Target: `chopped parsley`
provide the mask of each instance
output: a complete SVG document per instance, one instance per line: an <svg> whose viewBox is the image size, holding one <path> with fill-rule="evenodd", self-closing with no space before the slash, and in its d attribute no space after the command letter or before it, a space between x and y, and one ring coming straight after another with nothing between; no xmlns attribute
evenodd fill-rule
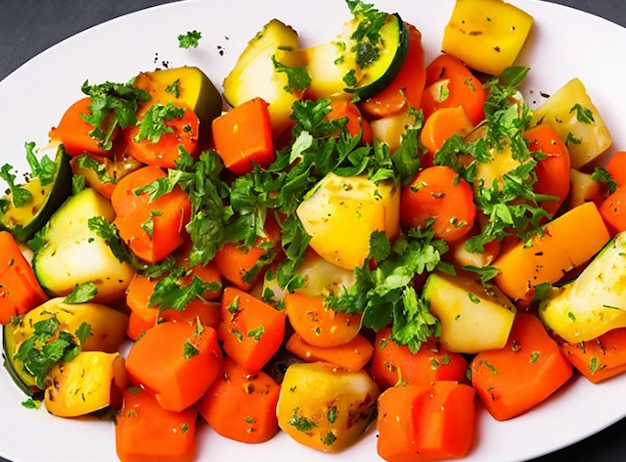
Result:
<svg viewBox="0 0 626 462"><path fill-rule="evenodd" d="M609 194L615 192L619 186L610 173L605 167L600 166L595 168L591 175L591 179L595 181L599 182L605 185Z"/></svg>
<svg viewBox="0 0 626 462"><path fill-rule="evenodd" d="M285 73L288 79L288 85L284 88L288 93L301 92L305 90L311 83L311 79L306 66L288 66L278 61L275 56L272 56L272 60L275 69L279 72Z"/></svg>
<svg viewBox="0 0 626 462"><path fill-rule="evenodd" d="M200 352L191 342L187 341L183 344L183 355L184 359L189 359L199 354Z"/></svg>
<svg viewBox="0 0 626 462"><path fill-rule="evenodd" d="M255 328L251 329L247 332L247 337L252 338L256 341L260 341L262 337L265 332L265 327L261 325Z"/></svg>
<svg viewBox="0 0 626 462"><path fill-rule="evenodd" d="M184 49L193 48L198 48L199 42L202 37L202 32L195 30L191 30L183 34L178 35L178 41L179 47Z"/></svg>
<svg viewBox="0 0 626 462"><path fill-rule="evenodd" d="M83 321L73 334L63 329L59 320L54 316L34 322L32 335L21 342L14 358L23 363L23 371L34 378L37 386L41 389L45 388L44 380L53 367L60 361L67 362L71 361L80 353L83 344L91 334L91 327Z"/></svg>
<svg viewBox="0 0 626 462"><path fill-rule="evenodd" d="M92 281L88 281L76 285L70 294L67 295L64 300L65 303L74 304L78 304L87 302L93 299L97 294L97 288L96 284Z"/></svg>
<svg viewBox="0 0 626 462"><path fill-rule="evenodd" d="M42 158L38 159L35 153L35 148L36 144L32 142L25 143L27 161L30 167L30 179L38 178L40 182L41 186L45 186L53 182L57 172L57 166L55 162L46 155L42 156Z"/></svg>
<svg viewBox="0 0 626 462"><path fill-rule="evenodd" d="M584 124L590 124L594 123L594 118L592 110L581 105L577 103L570 109L569 113L575 113L577 121Z"/></svg>
<svg viewBox="0 0 626 462"><path fill-rule="evenodd" d="M131 82L127 83L119 83L107 82L96 85L90 85L86 80L82 87L83 93L90 97L91 101L88 107L90 113L81 115L86 122L94 127L89 134L92 138L99 140L98 146L104 150L110 150L112 146L112 137L118 127L125 128L137 124L137 111L140 102L147 102L151 97L145 90L134 87Z"/></svg>
<svg viewBox="0 0 626 462"><path fill-rule="evenodd" d="M11 196L11 203L16 207L22 207L30 203L33 199L32 193L27 189L15 183L16 176L12 173L13 166L9 164L4 164L0 169L0 178L6 182L9 188L9 192ZM7 209L8 204L2 208Z"/></svg>
<svg viewBox="0 0 626 462"><path fill-rule="evenodd" d="M171 101L165 105L158 103L151 106L145 113L142 119L139 123L139 130L137 134L134 138L134 141L139 142L146 140L154 144L158 143L163 135L167 133L174 133L175 129L168 125L167 122L175 119L179 119L183 117L185 113L185 108L175 106Z"/></svg>
<svg viewBox="0 0 626 462"><path fill-rule="evenodd" d="M293 411L292 415L288 422L287 421L288 425L293 426L296 430L301 432L305 432L309 431L313 429L317 426L313 421L299 414L299 408L295 407Z"/></svg>
<svg viewBox="0 0 626 462"><path fill-rule="evenodd" d="M380 35L380 31L390 14L375 9L373 5L365 3L360 0L346 0L352 14L359 21L356 29L353 33L351 37L355 44L351 50L355 55L356 64L361 68L366 68L375 62L380 58L380 49L383 45Z"/></svg>
<svg viewBox="0 0 626 462"><path fill-rule="evenodd" d="M327 298L327 304L334 310L352 314L361 313L363 326L378 330L388 324L392 325L391 338L400 345L407 345L413 353L417 352L424 341L433 336L438 336L441 327L437 318L431 313L427 302L419 296L413 284L415 276L431 271L443 264L441 258L448 248L443 240L434 239L434 233L429 229L412 229L405 235L401 235L392 244L383 232L373 233L370 243L371 249L370 255L377 264L375 268L371 270L369 258L361 267L355 269L356 282L351 286L343 289L336 295L332 295Z"/></svg>

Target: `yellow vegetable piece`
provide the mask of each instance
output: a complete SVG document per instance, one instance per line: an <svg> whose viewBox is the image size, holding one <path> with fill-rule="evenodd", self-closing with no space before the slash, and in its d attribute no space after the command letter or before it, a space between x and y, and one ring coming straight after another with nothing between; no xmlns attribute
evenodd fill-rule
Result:
<svg viewBox="0 0 626 462"><path fill-rule="evenodd" d="M330 263L311 250L309 250L297 270L297 274L303 277L304 283L296 292L315 297L322 296L337 295L342 288L347 288L353 285L355 281L355 275L353 271L338 267Z"/></svg>
<svg viewBox="0 0 626 462"><path fill-rule="evenodd" d="M592 174L579 171L575 169L570 169L570 193L568 201L568 207L573 208L586 202L593 201L599 204L603 198L600 183L592 178Z"/></svg>
<svg viewBox="0 0 626 462"><path fill-rule="evenodd" d="M533 24L533 18L527 13L513 5L500 0L457 0L450 19L444 30L442 45L442 50L463 60L469 67L482 72L498 76L506 68L514 64L528 37Z"/></svg>
<svg viewBox="0 0 626 462"><path fill-rule="evenodd" d="M112 403L112 397L116 396L114 387L120 390L127 385L127 377L123 357L118 353L108 353L93 351L82 351L74 360L67 362L61 362L54 366L46 378L46 388L44 394L44 403L47 410L54 415L64 417L73 417L85 415L119 403Z"/></svg>
<svg viewBox="0 0 626 462"><path fill-rule="evenodd" d="M370 122L372 133L374 139L386 143L389 147L392 153L396 151L400 145L403 137L407 131L407 127L411 127L415 125L416 119L415 113L407 110L398 114L377 119Z"/></svg>
<svg viewBox="0 0 626 462"><path fill-rule="evenodd" d="M379 394L379 388L368 373L362 370L354 371L323 362L295 363L289 366L284 377L277 406L278 426L297 442L324 452L336 452L346 448L358 440L371 421Z"/></svg>
<svg viewBox="0 0 626 462"><path fill-rule="evenodd" d="M574 281L561 287L552 289L540 305L538 313L544 324L558 335L571 344L594 339L615 328L626 327L626 232L617 235L593 260Z"/></svg>
<svg viewBox="0 0 626 462"><path fill-rule="evenodd" d="M311 237L310 245L320 256L336 266L350 270L362 265L370 250L370 236L375 231L383 231L391 239L395 238L399 232L399 211L400 189L395 182L382 182L376 184L364 176L352 177L343 177L330 173L319 182L312 194L301 203L296 211L297 215L306 231Z"/></svg>
<svg viewBox="0 0 626 462"><path fill-rule="evenodd" d="M269 104L269 111L273 134L278 135L288 129L293 123L290 117L292 104L301 98L302 92L290 88L288 77L287 73L279 69L276 63L290 68L303 66L304 62L301 54L298 50L299 40L297 32L277 19L273 19L262 28L248 44L240 56L235 66L223 81L224 97L229 104L234 107L254 98L259 97Z"/></svg>
<svg viewBox="0 0 626 462"><path fill-rule="evenodd" d="M134 85L147 91L151 96L150 104L157 103L166 104L170 102L177 103L185 103L194 110L200 121L200 136L203 141L210 137L212 120L220 115L222 110L222 97L213 83L203 71L196 67L190 66L184 66L141 73L136 77Z"/></svg>
<svg viewBox="0 0 626 462"><path fill-rule="evenodd" d="M516 314L516 306L496 287L487 287L468 276L458 275L453 276L441 273L432 273L428 278L424 287L423 296L429 303L431 312L438 318L441 324L441 344L448 350L453 352L473 354L482 351L501 348L505 346Z"/></svg>
<svg viewBox="0 0 626 462"><path fill-rule="evenodd" d="M42 245L35 251L33 259L33 269L42 287L55 296L65 296L71 293L77 285L90 282L95 285L97 292L92 300L99 303L113 303L125 298L125 292L135 272L130 263L120 261L111 249L105 238L101 236L88 224L93 217L100 217L109 223L113 221L115 215L110 201L91 188L86 188L71 196L57 209L40 234Z"/></svg>
<svg viewBox="0 0 626 462"><path fill-rule="evenodd" d="M594 202L587 202L569 211L548 223L544 228L544 236L535 236L529 246L521 241L503 250L492 265L501 272L493 279L500 289L514 301L530 302L534 295L534 287L542 283L555 284L569 271L582 265L591 259L609 240L609 233Z"/></svg>
<svg viewBox="0 0 626 462"><path fill-rule="evenodd" d="M102 351L111 353L117 351L122 343L126 338L126 331L128 320L128 315L110 307L95 303L68 304L63 302L63 298L52 298L24 315L16 324L12 325L15 342L18 349L20 343L33 335L35 323L49 319L56 318L60 325L59 330L74 334L83 321L91 326L91 334L85 341L82 348L83 351Z"/></svg>
<svg viewBox="0 0 626 462"><path fill-rule="evenodd" d="M573 78L554 93L534 111L530 124L532 127L546 122L553 127L561 139L566 142L571 160L571 167L577 169L587 164L607 150L612 145L612 137L597 108L594 104L583 83L577 78Z"/></svg>

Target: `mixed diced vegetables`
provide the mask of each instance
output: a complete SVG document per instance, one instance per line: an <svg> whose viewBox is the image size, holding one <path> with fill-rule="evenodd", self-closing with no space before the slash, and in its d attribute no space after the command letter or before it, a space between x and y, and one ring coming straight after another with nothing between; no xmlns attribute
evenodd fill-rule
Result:
<svg viewBox="0 0 626 462"><path fill-rule="evenodd" d="M329 42L303 47L296 27L272 18L250 41L218 88L199 67L176 67L140 72L124 83L83 84L84 97L70 104L49 133L50 144L41 150L27 143L28 181L19 185L10 164L0 170L8 189L0 201L0 315L5 369L26 397L25 404L61 417L110 416L115 423L116 452L122 462L145 460L194 461L198 454L197 426L207 424L220 436L247 444L266 442L281 433L324 454L344 451L375 427L378 456L389 462L457 459L468 455L476 443L476 408L482 405L495 420L510 420L533 409L578 375L596 384L626 371L626 299L624 295L626 231L626 154L617 151L605 165L597 161L613 145L610 133L583 82L575 77L533 110L519 92L530 69L516 64L534 24L531 15L502 0L457 0L443 34L442 53L426 63L421 31L396 13L385 12L359 0L345 0L352 16ZM180 42L197 47L202 35L196 31Z"/></svg>

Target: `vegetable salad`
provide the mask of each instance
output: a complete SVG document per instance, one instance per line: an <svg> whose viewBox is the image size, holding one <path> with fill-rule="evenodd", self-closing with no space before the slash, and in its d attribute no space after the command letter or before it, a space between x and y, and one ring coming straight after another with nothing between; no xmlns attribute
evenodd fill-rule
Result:
<svg viewBox="0 0 626 462"><path fill-rule="evenodd" d="M622 208L624 157L620 151L601 163L613 140L583 82L575 77L533 110L519 92L531 69L515 64L529 39L534 19L516 6L497 0L457 0L445 29L439 57L426 61L421 31L400 16L359 1L345 1L351 17L332 41L305 47L295 27L273 18L252 38L218 88L199 66L171 67L141 72L123 83L84 81L82 98L70 105L50 131L46 148L25 143L30 173L23 184L8 163L0 171L8 189L1 203L2 247L7 250L0 264L4 366L26 397L23 404L65 418L94 415L114 420L117 456L123 461L152 459L195 460L198 450L198 427L207 424L221 436L246 444L269 441L280 433L319 452L336 453L355 445L368 430L377 432L377 456L387 461L456 459L470 454L475 443L477 407L483 406L495 420L509 420L528 412L580 374L594 384L612 378L625 369L621 278L626 217ZM178 36L180 48L202 47L202 33L194 30Z"/></svg>

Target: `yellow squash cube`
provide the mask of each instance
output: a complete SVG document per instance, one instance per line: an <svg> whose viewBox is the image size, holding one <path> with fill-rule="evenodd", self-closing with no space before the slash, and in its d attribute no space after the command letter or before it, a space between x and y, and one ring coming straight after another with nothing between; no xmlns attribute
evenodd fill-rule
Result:
<svg viewBox="0 0 626 462"><path fill-rule="evenodd" d="M442 50L461 59L471 68L488 74L497 75L501 74L504 69L514 64L530 33L533 23L533 18L527 13L513 5L500 0L456 0L452 15L444 30Z"/></svg>

